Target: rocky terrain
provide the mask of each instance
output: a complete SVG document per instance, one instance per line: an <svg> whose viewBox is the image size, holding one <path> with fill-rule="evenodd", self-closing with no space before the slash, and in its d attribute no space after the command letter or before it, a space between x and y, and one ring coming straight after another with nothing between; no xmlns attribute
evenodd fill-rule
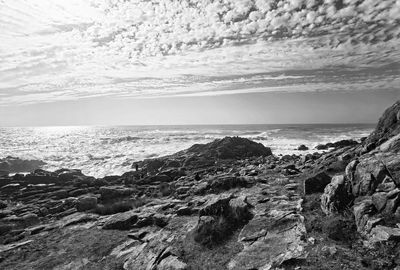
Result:
<svg viewBox="0 0 400 270"><path fill-rule="evenodd" d="M274 156L270 149L260 144L239 137L228 137L203 145L195 145L188 149L162 158L145 160L133 165L132 171L119 176L109 176L98 179L84 175L78 170L64 169L52 172L37 169L27 175L1 176L0 184L0 269L156 269L160 270L211 269L400 269L400 102L397 102L384 113L373 133L362 142L342 141L317 147L328 150L322 154Z"/></svg>

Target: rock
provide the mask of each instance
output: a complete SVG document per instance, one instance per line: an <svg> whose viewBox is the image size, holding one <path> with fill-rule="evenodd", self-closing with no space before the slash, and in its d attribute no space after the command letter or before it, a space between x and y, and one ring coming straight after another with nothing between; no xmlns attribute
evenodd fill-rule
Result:
<svg viewBox="0 0 400 270"><path fill-rule="evenodd" d="M129 211L121 213L115 214L109 217L106 221L102 227L103 229L108 230L112 229L117 230L128 230L132 228L134 224L138 221L138 216L136 212L132 211Z"/></svg>
<svg viewBox="0 0 400 270"><path fill-rule="evenodd" d="M382 152L391 152L396 153L400 151L400 134L397 134L397 135L391 138L380 146L379 149Z"/></svg>
<svg viewBox="0 0 400 270"><path fill-rule="evenodd" d="M251 206L244 195L235 199L232 195L216 196L202 208L199 213L200 219L194 231L194 240L208 247L221 242L228 238L234 231L248 222L252 218L252 214L250 210Z"/></svg>
<svg viewBox="0 0 400 270"><path fill-rule="evenodd" d="M178 259L178 257L171 255L161 261L157 266L157 270L185 270L189 269L187 265L188 264L186 264Z"/></svg>
<svg viewBox="0 0 400 270"><path fill-rule="evenodd" d="M355 197L359 196L372 195L375 191L379 184L382 183L385 178L390 175L387 170L385 166L382 162L378 160L374 157L366 157L350 162L346 168L346 177L350 180L352 187L352 192Z"/></svg>
<svg viewBox="0 0 400 270"><path fill-rule="evenodd" d="M86 197L81 197L77 200L76 205L76 206L77 211L81 211L80 212L89 210L93 209L97 207L97 197L93 196L84 196Z"/></svg>
<svg viewBox="0 0 400 270"><path fill-rule="evenodd" d="M146 168L149 173L154 173L158 172L159 169L163 166L164 166L165 163L166 162L160 159L150 159L148 160L144 160L145 165L146 163Z"/></svg>
<svg viewBox="0 0 400 270"><path fill-rule="evenodd" d="M398 193L394 193L395 195L394 196L389 193L387 195L387 202L386 202L384 210L383 209L384 214L388 214L390 216L394 213L396 212L400 205L400 194ZM395 191L397 191L396 189Z"/></svg>
<svg viewBox="0 0 400 270"><path fill-rule="evenodd" d="M271 150L260 143L254 142L245 138L235 137L226 137L222 139L217 139L210 143L206 144L196 144L191 147L186 151L189 153L196 154L202 156L213 158L224 159L242 159L250 157L264 156L268 156L272 155Z"/></svg>
<svg viewBox="0 0 400 270"><path fill-rule="evenodd" d="M310 194L314 193L323 192L325 187L330 183L331 179L331 177L324 172L320 172L320 173L314 175L304 180L304 190L305 194Z"/></svg>
<svg viewBox="0 0 400 270"><path fill-rule="evenodd" d="M367 138L363 143L363 145L367 145L371 144L377 147L390 138L400 133L400 121L398 116L400 109L400 101L398 101L387 109L380 118L378 123L375 129ZM372 150L371 148L367 150Z"/></svg>
<svg viewBox="0 0 400 270"><path fill-rule="evenodd" d="M373 215L377 212L375 207L371 200L365 200L354 206L353 212L354 212L356 227L357 225L357 231L364 235L368 234L369 233L371 228L369 228L368 223L372 218Z"/></svg>
<svg viewBox="0 0 400 270"><path fill-rule="evenodd" d="M333 145L334 148L341 148L349 146L354 146L360 144L356 141L352 140L339 140L341 141L334 142Z"/></svg>
<svg viewBox="0 0 400 270"><path fill-rule="evenodd" d="M327 150L329 147L325 144L320 144L316 146L315 149L320 150Z"/></svg>
<svg viewBox="0 0 400 270"><path fill-rule="evenodd" d="M297 150L301 151L305 151L310 149L308 147L304 145L300 145L297 149Z"/></svg>
<svg viewBox="0 0 400 270"><path fill-rule="evenodd" d="M132 195L135 191L134 189L128 188L121 186L102 186L104 187L100 187L100 192L101 198L102 200L106 200L120 198L126 197Z"/></svg>
<svg viewBox="0 0 400 270"><path fill-rule="evenodd" d="M372 229L370 235L370 241L373 242L377 242L396 241L400 241L400 228L394 228L378 225Z"/></svg>
<svg viewBox="0 0 400 270"><path fill-rule="evenodd" d="M338 175L333 177L330 184L325 187L324 192L321 196L321 208L325 214L330 215L330 214L339 212L344 209L351 203L352 197L349 193L345 178L343 175Z"/></svg>
<svg viewBox="0 0 400 270"><path fill-rule="evenodd" d="M377 192L372 195L372 201L374 205L378 212L380 212L385 208L387 200L387 193L383 192Z"/></svg>
<svg viewBox="0 0 400 270"><path fill-rule="evenodd" d="M180 208L176 210L176 214L179 216L187 216L193 214L193 209L189 207L180 207Z"/></svg>

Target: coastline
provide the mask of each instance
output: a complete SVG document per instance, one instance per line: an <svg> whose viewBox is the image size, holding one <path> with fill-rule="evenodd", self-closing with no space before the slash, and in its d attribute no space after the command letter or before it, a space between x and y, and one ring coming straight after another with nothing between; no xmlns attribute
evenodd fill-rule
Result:
<svg viewBox="0 0 400 270"><path fill-rule="evenodd" d="M328 152L299 155L274 155L270 148L246 138L226 137L204 144L196 144L178 153L134 163L133 170L124 174L97 178L84 175L80 170L64 169L51 172L38 169L26 175L3 176L0 180L0 266L6 269L68 269L73 265L78 269L265 269L300 267L307 269L342 269L343 262L351 270L366 264L391 268L395 263L392 259L399 244L396 237L397 230L390 218L396 216L400 194L396 181L400 173L400 164L396 157L398 150L398 120L390 128L382 127L388 121L380 121L374 132L361 142L343 141L323 146ZM387 141L377 141L374 134L386 132ZM399 102L390 110L388 118L400 111ZM385 195L385 204L378 209L379 201L376 194ZM378 244L383 242L393 248L389 251ZM375 155L379 156L385 167L375 161Z"/></svg>

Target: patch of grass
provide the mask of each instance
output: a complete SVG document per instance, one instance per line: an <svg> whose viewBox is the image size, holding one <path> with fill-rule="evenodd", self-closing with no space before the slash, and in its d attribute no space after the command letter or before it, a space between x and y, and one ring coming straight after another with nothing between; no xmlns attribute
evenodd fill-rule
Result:
<svg viewBox="0 0 400 270"><path fill-rule="evenodd" d="M114 214L128 211L141 206L145 204L147 202L143 199L137 199L133 200L130 200L120 201L108 204L98 204L96 208L92 211L95 213L101 215L110 215Z"/></svg>

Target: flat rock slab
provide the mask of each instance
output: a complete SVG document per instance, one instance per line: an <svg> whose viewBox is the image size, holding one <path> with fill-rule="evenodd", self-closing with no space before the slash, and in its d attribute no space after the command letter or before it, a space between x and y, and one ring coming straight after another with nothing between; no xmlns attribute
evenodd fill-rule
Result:
<svg viewBox="0 0 400 270"><path fill-rule="evenodd" d="M277 221L269 228L265 235L260 234L260 237L252 242L242 242L245 246L243 250L230 261L227 268L231 270L248 269L270 269L277 267L285 261L292 259L298 259L305 258L305 253L304 248L306 244L303 240L306 233L304 222L304 218L300 215L296 214L286 214L282 211L282 218L273 220ZM255 233L254 228L249 228L255 225L254 223L244 230L248 232L247 240L252 233ZM243 241L247 239L242 237ZM243 237L247 233L243 233ZM255 234L252 236L256 238Z"/></svg>
<svg viewBox="0 0 400 270"><path fill-rule="evenodd" d="M20 247L28 244L32 242L33 242L33 240L30 240L26 241L17 243L13 243L8 245L0 245L0 253L4 252Z"/></svg>

